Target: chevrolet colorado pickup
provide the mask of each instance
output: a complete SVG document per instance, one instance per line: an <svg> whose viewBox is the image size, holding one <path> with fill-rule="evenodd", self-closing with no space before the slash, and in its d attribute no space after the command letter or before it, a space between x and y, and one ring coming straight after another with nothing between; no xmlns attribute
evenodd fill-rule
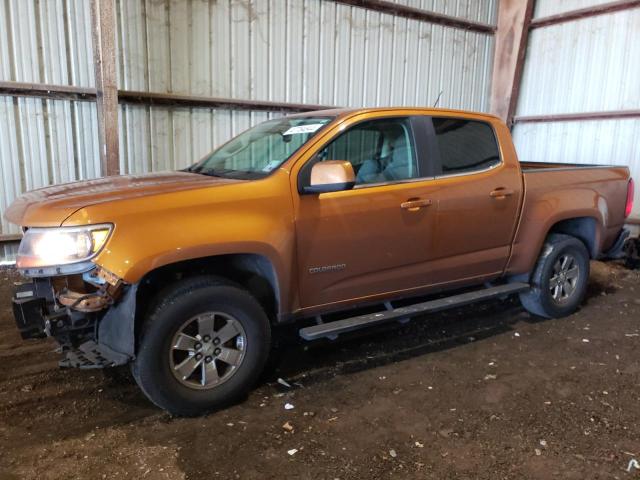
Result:
<svg viewBox="0 0 640 480"><path fill-rule="evenodd" d="M417 108L383 108L319 111L270 120L243 133L183 171L113 177L49 187L26 193L6 209L6 218L24 229L16 266L29 281L19 286L13 300L15 320L24 339L54 337L64 355L61 365L91 368L129 364L138 385L153 403L177 415L197 415L234 402L247 393L260 374L270 349L271 331L278 323L297 322L303 339L333 338L342 333L494 297L518 293L525 310L542 317L562 317L576 311L586 291L590 258L618 256L627 233L623 225L632 208L633 182L626 167L519 162L507 126L495 116L468 112Z"/></svg>

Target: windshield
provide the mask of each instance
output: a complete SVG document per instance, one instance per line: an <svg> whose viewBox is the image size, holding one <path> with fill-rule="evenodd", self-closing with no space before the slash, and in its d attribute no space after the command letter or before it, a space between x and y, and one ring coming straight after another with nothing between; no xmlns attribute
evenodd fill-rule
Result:
<svg viewBox="0 0 640 480"><path fill-rule="evenodd" d="M325 125L331 121L334 117L299 117L274 119L260 124L242 133L198 162L186 170L191 172L230 178L251 179L262 178L278 167L285 161L300 147L318 132Z"/></svg>

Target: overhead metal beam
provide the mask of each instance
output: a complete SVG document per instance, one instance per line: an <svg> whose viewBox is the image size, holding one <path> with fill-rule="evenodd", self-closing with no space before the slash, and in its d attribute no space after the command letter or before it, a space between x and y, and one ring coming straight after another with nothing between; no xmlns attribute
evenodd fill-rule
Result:
<svg viewBox="0 0 640 480"><path fill-rule="evenodd" d="M47 98L54 99L89 101L96 101L96 90L92 88L79 87L64 85L53 85L4 81L0 81L0 95L19 96Z"/></svg>
<svg viewBox="0 0 640 480"><path fill-rule="evenodd" d="M93 51L96 91L96 96L101 165L103 174L107 176L120 174L119 160L118 129L118 96L116 74L115 23L115 0L92 0L91 7Z"/></svg>
<svg viewBox="0 0 640 480"><path fill-rule="evenodd" d="M534 5L534 0L499 0L498 27L496 34L496 38L490 100L491 111L501 117L510 127L517 103L528 40L529 27L533 13Z"/></svg>
<svg viewBox="0 0 640 480"><path fill-rule="evenodd" d="M336 3L359 7L378 12L427 22L465 30L488 34L493 34L496 30L495 26L479 22L472 21L424 10L395 3L390 1L378 0L332 0Z"/></svg>
<svg viewBox="0 0 640 480"><path fill-rule="evenodd" d="M591 112L562 114L555 114L524 116L516 117L514 119L514 123L543 123L556 122L581 121L634 118L640 118L640 110L614 110L612 111Z"/></svg>
<svg viewBox="0 0 640 480"><path fill-rule="evenodd" d="M530 27L532 29L554 25L558 24L582 19L594 16L612 13L616 12L640 7L640 0L621 0L590 7L571 11L532 20Z"/></svg>
<svg viewBox="0 0 640 480"><path fill-rule="evenodd" d="M179 107L212 108L220 108L237 110L268 111L299 112L335 108L330 106L311 104L249 100L211 97L168 93L164 93L133 91L126 91L120 90L118 94L121 103L129 103L149 105L159 105Z"/></svg>
<svg viewBox="0 0 640 480"><path fill-rule="evenodd" d="M261 111L300 112L334 108L336 107L323 105L285 102L279 102L212 97L182 94L150 92L118 90L118 103L199 108L217 108L238 110ZM70 86L0 81L0 95L22 96L81 101L96 101L96 89Z"/></svg>

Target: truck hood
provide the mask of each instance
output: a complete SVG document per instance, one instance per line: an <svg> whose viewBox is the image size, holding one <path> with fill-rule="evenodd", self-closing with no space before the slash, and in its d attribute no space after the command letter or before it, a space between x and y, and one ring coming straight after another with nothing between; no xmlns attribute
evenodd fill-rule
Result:
<svg viewBox="0 0 640 480"><path fill-rule="evenodd" d="M232 183L242 182L243 180L220 178L185 172L162 172L153 174L120 176L70 183L37 189L24 194L13 202L5 212L5 218L12 223L24 226L59 226L72 214L83 207L120 200L201 188Z"/></svg>

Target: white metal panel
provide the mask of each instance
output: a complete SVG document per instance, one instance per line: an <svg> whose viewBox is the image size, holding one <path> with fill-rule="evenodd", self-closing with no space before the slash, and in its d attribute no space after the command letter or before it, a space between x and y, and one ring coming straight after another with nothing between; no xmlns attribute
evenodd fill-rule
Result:
<svg viewBox="0 0 640 480"><path fill-rule="evenodd" d="M638 185L640 185L640 119L622 119L620 120L606 120L571 122L527 123L516 124L513 135L520 161L531 161L594 164L610 164L628 166ZM633 217L640 220L640 188L636 188Z"/></svg>
<svg viewBox="0 0 640 480"><path fill-rule="evenodd" d="M395 0L395 3L401 4L412 7L473 21L495 25L497 14L497 0Z"/></svg>
<svg viewBox="0 0 640 480"><path fill-rule="evenodd" d="M119 87L127 89L185 93L247 99L349 106L405 105L432 105L442 91L439 106L486 111L494 39L490 36L393 16L329 1L307 0L273 0L269 1L209 0L119 0ZM227 139L252 125L265 116L256 112L222 110L123 106L121 110L121 164L123 172L137 172L186 166ZM495 9L495 1L469 2L462 0L422 2L442 13L489 22Z"/></svg>
<svg viewBox="0 0 640 480"><path fill-rule="evenodd" d="M640 108L640 9L634 9L533 30L530 37L517 111L517 115L530 115L560 113L571 113Z"/></svg>
<svg viewBox="0 0 640 480"><path fill-rule="evenodd" d="M19 242L12 242L0 244L0 266L11 265L15 264L16 259L19 245Z"/></svg>
<svg viewBox="0 0 640 480"><path fill-rule="evenodd" d="M536 0L534 14L534 18L538 18L569 12L580 9L591 7L608 3L611 3L612 0Z"/></svg>
<svg viewBox="0 0 640 480"><path fill-rule="evenodd" d="M0 100L0 177L2 181L0 192L0 213L4 211L14 199L23 192L44 186L100 176L95 103L22 97L15 98L3 96ZM0 223L0 233L15 233L19 231L17 227L9 224L3 217Z"/></svg>
<svg viewBox="0 0 640 480"><path fill-rule="evenodd" d="M185 2L178 0L118 0L119 22L120 88L178 92L257 100L349 106L406 105L431 105L442 90L439 106L486 110L493 44L492 36L384 14L358 7L317 0L219 0L215 2L200 0ZM495 12L495 1L440 0L423 2L425 6L460 18L489 19Z"/></svg>
<svg viewBox="0 0 640 480"><path fill-rule="evenodd" d="M20 157L18 151L18 137L15 119L14 108L14 99L10 97L0 97L0 177L2 180L2 189L0 189L0 213L3 213L9 205L22 191L21 182L22 175ZM0 215L0 233L19 233L18 228L7 222L3 215Z"/></svg>
<svg viewBox="0 0 640 480"><path fill-rule="evenodd" d="M30 0L12 0L0 3L0 80L82 86L92 86L94 82L91 41L90 1L78 0L48 0L44 1Z"/></svg>

